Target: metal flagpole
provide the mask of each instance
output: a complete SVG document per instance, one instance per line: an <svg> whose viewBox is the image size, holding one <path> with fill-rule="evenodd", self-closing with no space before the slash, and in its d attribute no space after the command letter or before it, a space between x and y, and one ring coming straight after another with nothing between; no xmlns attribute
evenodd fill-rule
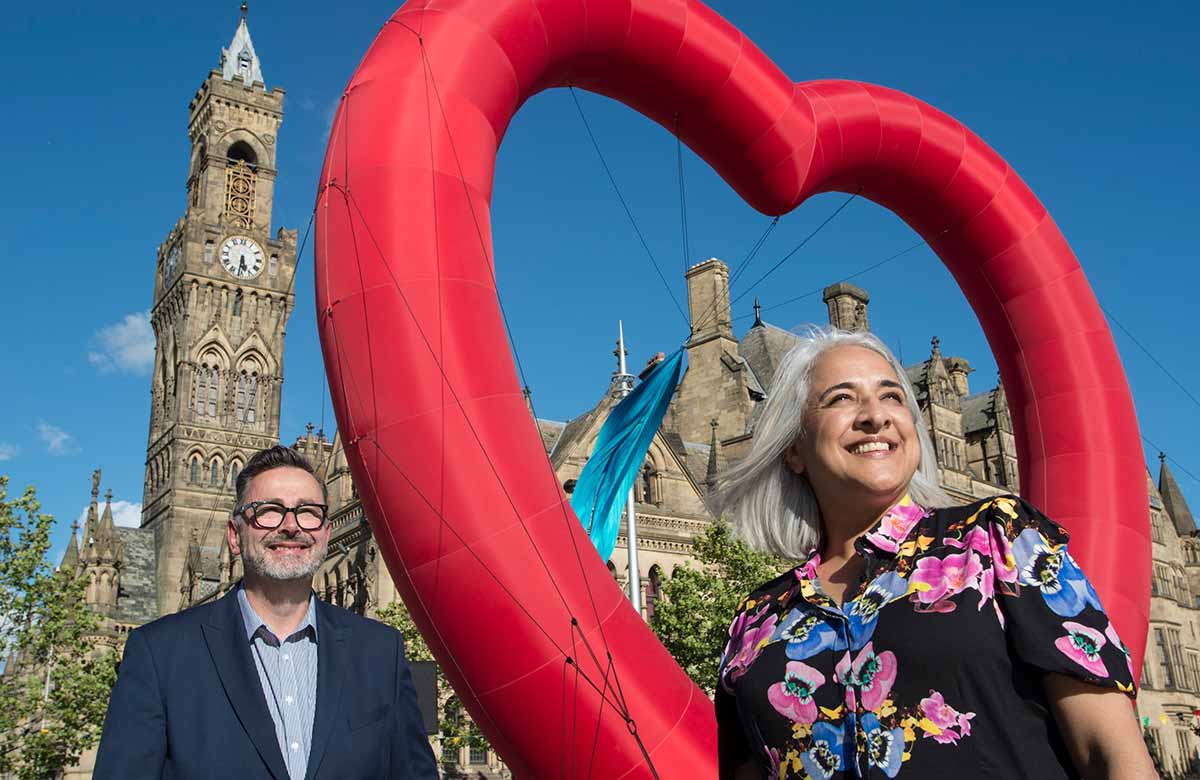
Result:
<svg viewBox="0 0 1200 780"><path fill-rule="evenodd" d="M627 536L629 580L629 600L634 609L641 614L640 574L637 547L637 533L634 492L632 487L626 500ZM619 319L619 334L617 347L619 371L623 389L623 397L628 395L633 390L633 376L627 373L623 335L623 324Z"/></svg>

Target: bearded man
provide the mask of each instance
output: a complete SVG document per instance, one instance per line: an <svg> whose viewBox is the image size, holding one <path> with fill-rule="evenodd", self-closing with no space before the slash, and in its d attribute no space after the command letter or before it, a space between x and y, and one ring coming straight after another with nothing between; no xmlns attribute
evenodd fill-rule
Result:
<svg viewBox="0 0 1200 780"><path fill-rule="evenodd" d="M330 535L326 490L305 458L288 447L276 446L253 455L237 478L235 507L227 524L230 552L241 557L245 574L238 586L220 600L162 618L130 632L110 702L93 775L98 780L137 778L272 778L276 780L322 780L326 778L393 778L397 780L437 780L436 765L422 724L400 634L391 628L315 599L311 579L324 559Z"/></svg>

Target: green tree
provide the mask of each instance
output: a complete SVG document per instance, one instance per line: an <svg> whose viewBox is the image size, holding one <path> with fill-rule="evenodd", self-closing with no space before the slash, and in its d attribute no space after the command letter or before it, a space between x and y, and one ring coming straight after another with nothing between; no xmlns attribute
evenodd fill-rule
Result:
<svg viewBox="0 0 1200 780"><path fill-rule="evenodd" d="M87 606L84 597L85 582L71 570L56 571L47 558L54 518L42 513L32 486L19 497L9 500L7 492L8 478L0 476L0 662L4 662L0 683L0 776L15 776L21 780L54 779L98 739L116 672L115 653L96 646L97 618Z"/></svg>
<svg viewBox="0 0 1200 780"><path fill-rule="evenodd" d="M719 519L694 541L694 552L698 566L686 564L677 568L663 584L663 596L656 604L650 622L651 628L690 678L711 695L715 692L719 657L728 639L728 629L737 606L751 591L792 566L788 563L769 554L755 551L742 541L733 538L731 525Z"/></svg>
<svg viewBox="0 0 1200 780"><path fill-rule="evenodd" d="M439 728L434 738L435 744L440 745L446 778L452 777L458 751L462 746L488 750L490 746L480 731L471 721L438 664L437 677ZM405 637L405 656L410 661L435 661L433 654L416 626L403 602L398 600L379 608L375 619L397 628Z"/></svg>

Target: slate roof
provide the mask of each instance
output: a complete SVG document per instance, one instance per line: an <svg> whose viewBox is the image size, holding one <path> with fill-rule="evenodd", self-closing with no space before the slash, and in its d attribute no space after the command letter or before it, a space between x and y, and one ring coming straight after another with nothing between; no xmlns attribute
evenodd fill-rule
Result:
<svg viewBox="0 0 1200 780"><path fill-rule="evenodd" d="M120 577L121 584L116 609L112 616L119 622L140 625L151 621L158 617L155 580L156 572L154 533L152 529L116 527L116 531L124 547L124 561Z"/></svg>
<svg viewBox="0 0 1200 780"><path fill-rule="evenodd" d="M686 449L688 445L684 441L681 435L677 432L660 429L660 434L672 450L681 461L687 462L688 457Z"/></svg>
<svg viewBox="0 0 1200 780"><path fill-rule="evenodd" d="M707 471L711 448L709 444L703 444L688 442L684 444L685 450L684 463L694 482L703 483Z"/></svg>
<svg viewBox="0 0 1200 780"><path fill-rule="evenodd" d="M964 435L992 427L992 418L994 414L994 405L996 389L993 389L972 395L962 399L961 406L963 429Z"/></svg>
<svg viewBox="0 0 1200 780"><path fill-rule="evenodd" d="M739 343L739 354L746 364L750 367L757 382L764 392L768 392L781 358L800 338L794 333L766 323L762 323L753 327L744 335Z"/></svg>
<svg viewBox="0 0 1200 780"><path fill-rule="evenodd" d="M563 422L539 419L537 419L536 424L543 443L544 448L548 455L553 451L567 424Z"/></svg>
<svg viewBox="0 0 1200 780"><path fill-rule="evenodd" d="M580 438L590 429L592 422L598 413L600 405L591 410L567 422L562 430L550 452L551 463L556 468L564 461L567 455Z"/></svg>
<svg viewBox="0 0 1200 780"><path fill-rule="evenodd" d="M929 360L913 365L905 366L904 370L910 382L913 386L916 396L918 402L925 400L928 396L927 383L927 375L929 364Z"/></svg>

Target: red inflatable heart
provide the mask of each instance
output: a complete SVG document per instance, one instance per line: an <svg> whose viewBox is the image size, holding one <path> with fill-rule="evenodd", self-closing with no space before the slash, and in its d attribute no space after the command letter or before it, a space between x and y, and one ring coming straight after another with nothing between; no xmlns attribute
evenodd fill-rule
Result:
<svg viewBox="0 0 1200 780"><path fill-rule="evenodd" d="M496 151L511 118L527 97L549 87L574 85L618 99L675 132L754 207L770 215L784 214L817 192L858 192L894 211L927 240L963 287L997 357L1016 427L1024 494L1073 531L1073 545L1140 666L1147 625L1150 558L1145 470L1130 393L1107 325L1075 257L1043 206L1000 157L954 119L906 95L876 86L839 80L794 84L739 32L697 0L428 0L408 3L384 26L348 86L331 132L317 214L317 296L321 339L337 418L355 482L397 587L472 716L519 778L546 778L587 773L594 778L652 777L699 778L716 776L712 704L683 674L626 602L566 504L523 401L504 333L493 277L489 204Z"/></svg>

